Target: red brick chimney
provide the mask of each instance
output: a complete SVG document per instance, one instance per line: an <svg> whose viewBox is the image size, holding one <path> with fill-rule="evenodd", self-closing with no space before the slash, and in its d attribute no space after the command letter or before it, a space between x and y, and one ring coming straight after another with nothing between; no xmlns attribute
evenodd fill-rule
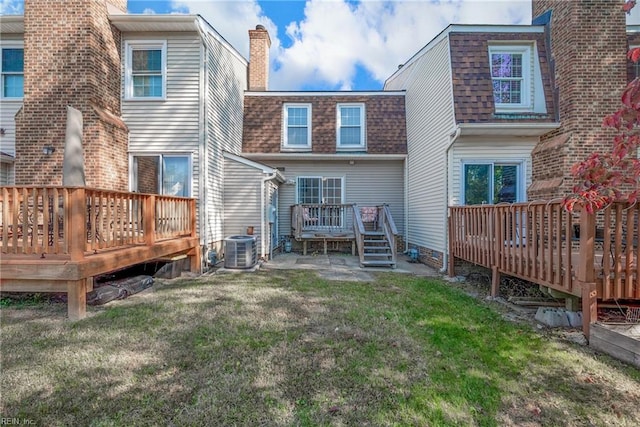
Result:
<svg viewBox="0 0 640 427"><path fill-rule="evenodd" d="M608 150L611 145L613 132L602 129L602 120L608 114L618 109L620 105L620 96L627 83L627 46L625 13L621 10L624 0L532 0L532 16L547 25L547 35L550 39L551 52L549 60L554 71L555 99L561 128L543 136L533 152L532 184L527 191L529 200L562 197L570 192L574 184L570 171L573 164L584 159L592 152Z"/></svg>
<svg viewBox="0 0 640 427"><path fill-rule="evenodd" d="M45 0L26 0L24 7L24 89L23 106L16 117L16 151L15 176L17 185L61 185L67 105L80 110L83 116L83 143L87 186L120 190L128 190L128 130L120 117L121 69L121 33L109 23L106 0L49 1ZM107 0L117 8L126 11L126 0ZM54 147L54 154L44 154L44 147Z"/></svg>
<svg viewBox="0 0 640 427"><path fill-rule="evenodd" d="M265 27L261 25L257 25L255 30L249 30L250 48L249 79L249 91L268 91L269 69L269 50L271 42L268 32Z"/></svg>

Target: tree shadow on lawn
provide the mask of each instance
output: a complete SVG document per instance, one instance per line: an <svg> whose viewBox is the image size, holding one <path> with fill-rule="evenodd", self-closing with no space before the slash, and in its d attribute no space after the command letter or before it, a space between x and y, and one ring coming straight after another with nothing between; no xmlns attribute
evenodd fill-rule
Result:
<svg viewBox="0 0 640 427"><path fill-rule="evenodd" d="M155 292L98 309L99 314L75 323L54 319L49 323L13 318L18 309L3 313L3 336L3 375L5 382L1 411L3 416L27 418L46 425L192 424L209 425L439 424L540 425L559 423L606 425L632 423L638 419L639 391L619 388L600 371L606 367L628 383L639 384L616 364L591 358L585 366L579 351L556 344L550 350L543 339L525 327L512 327L487 307L461 310L460 304L476 304L472 299L422 279L379 279L375 285L321 281L311 273L270 273L229 277L219 276L159 284ZM583 408L595 404L599 411Z"/></svg>

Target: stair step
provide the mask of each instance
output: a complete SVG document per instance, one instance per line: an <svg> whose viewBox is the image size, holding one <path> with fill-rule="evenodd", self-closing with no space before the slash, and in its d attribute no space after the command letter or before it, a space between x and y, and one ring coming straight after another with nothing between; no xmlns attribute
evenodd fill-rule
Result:
<svg viewBox="0 0 640 427"><path fill-rule="evenodd" d="M372 231L366 231L362 234L365 236L385 236L385 234L384 232Z"/></svg>
<svg viewBox="0 0 640 427"><path fill-rule="evenodd" d="M364 240L365 245L366 244L371 243L379 244L380 243L388 244L388 242L385 238L384 240Z"/></svg>
<svg viewBox="0 0 640 427"><path fill-rule="evenodd" d="M382 250L389 251L391 248L387 245L383 246L364 246L363 248L365 252L371 250L375 250L377 251Z"/></svg>
<svg viewBox="0 0 640 427"><path fill-rule="evenodd" d="M388 267L395 268L396 263L391 261L365 261L361 262L361 264L366 267L367 266L384 266Z"/></svg>

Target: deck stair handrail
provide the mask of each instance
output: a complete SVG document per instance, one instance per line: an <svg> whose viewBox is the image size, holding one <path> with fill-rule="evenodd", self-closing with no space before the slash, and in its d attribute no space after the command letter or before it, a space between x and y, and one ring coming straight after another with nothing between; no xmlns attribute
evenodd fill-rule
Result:
<svg viewBox="0 0 640 427"><path fill-rule="evenodd" d="M355 203L353 206L353 219L354 233L359 257L361 265L364 261L364 243L365 227L361 216L359 207Z"/></svg>
<svg viewBox="0 0 640 427"><path fill-rule="evenodd" d="M45 186L2 186L0 190L0 246L2 254L41 254L67 255L76 260L103 250L110 250L137 245L152 245L157 241L182 237L196 236L196 214L195 199L79 187Z"/></svg>
<svg viewBox="0 0 640 427"><path fill-rule="evenodd" d="M397 259L397 251L396 236L398 235L398 231L394 221L388 204L383 204L379 210L383 230L391 248L392 254L392 261L395 263Z"/></svg>

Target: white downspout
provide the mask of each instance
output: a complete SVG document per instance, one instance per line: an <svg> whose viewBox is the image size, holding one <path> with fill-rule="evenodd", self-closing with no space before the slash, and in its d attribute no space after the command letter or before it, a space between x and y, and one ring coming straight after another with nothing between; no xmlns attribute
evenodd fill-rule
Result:
<svg viewBox="0 0 640 427"><path fill-rule="evenodd" d="M404 235L405 243L405 251L406 253L409 249L409 188L408 190L409 182L408 159L407 155L404 160L404 223L405 237Z"/></svg>
<svg viewBox="0 0 640 427"><path fill-rule="evenodd" d="M445 206L445 218L448 219L449 192L450 186L450 182L452 179L450 166L452 159L451 149L453 145L459 137L461 133L461 127L458 125L453 133L450 134L450 140L445 152L446 164L445 199L446 197ZM449 255L448 250L448 236L449 238L448 220L445 223L445 250L443 253L443 265L439 273L445 273L448 269L448 259Z"/></svg>
<svg viewBox="0 0 640 427"><path fill-rule="evenodd" d="M265 230L270 233L270 230L266 230L268 227L268 220L265 219L266 214L266 209L265 204L266 200L265 198L266 182L273 180L277 174L276 170L270 174L262 178L261 187L261 222L260 226L261 242L261 258L265 259L267 252L266 247L268 240L267 241Z"/></svg>

